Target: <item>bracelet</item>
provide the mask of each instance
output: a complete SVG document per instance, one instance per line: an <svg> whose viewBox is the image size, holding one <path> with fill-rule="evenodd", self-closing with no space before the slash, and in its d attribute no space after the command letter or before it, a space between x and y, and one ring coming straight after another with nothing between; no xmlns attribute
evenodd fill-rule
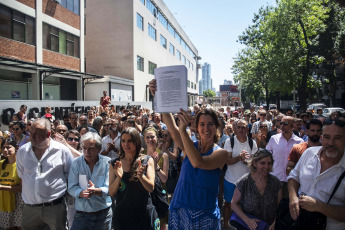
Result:
<svg viewBox="0 0 345 230"><path fill-rule="evenodd" d="M159 168L154 171L159 172L161 168L158 166L158 167Z"/></svg>

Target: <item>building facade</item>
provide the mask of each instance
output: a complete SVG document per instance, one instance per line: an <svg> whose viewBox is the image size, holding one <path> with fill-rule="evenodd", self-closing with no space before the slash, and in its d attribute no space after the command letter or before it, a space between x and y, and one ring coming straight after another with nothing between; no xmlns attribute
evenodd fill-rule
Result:
<svg viewBox="0 0 345 230"><path fill-rule="evenodd" d="M202 95L204 91L209 89L212 90L212 86L211 71L211 65L205 62L203 66L202 67L202 78L199 82L199 94Z"/></svg>
<svg viewBox="0 0 345 230"><path fill-rule="evenodd" d="M127 98L136 101L150 101L150 95L148 87L149 81L154 78L154 69L158 67L176 65L185 65L188 70L188 80L187 82L189 102L191 104L196 100L198 89L198 82L197 75L198 67L197 62L200 58L197 50L162 0L121 0L117 1L109 0L96 1L92 0L86 0L85 12L86 24L85 47L86 67L86 71L92 73L100 75L108 76L109 81L104 79L105 82L112 81L113 78L124 79L128 82L122 86L122 91ZM109 88L112 100L123 100L119 91L113 90L117 87L119 87L119 83L113 83ZM98 87L102 80L86 85L91 89ZM91 94L86 98L92 100L96 97Z"/></svg>
<svg viewBox="0 0 345 230"><path fill-rule="evenodd" d="M84 73L84 1L78 0L0 0L0 100L84 100L84 91L85 79L90 78L100 78L101 76Z"/></svg>

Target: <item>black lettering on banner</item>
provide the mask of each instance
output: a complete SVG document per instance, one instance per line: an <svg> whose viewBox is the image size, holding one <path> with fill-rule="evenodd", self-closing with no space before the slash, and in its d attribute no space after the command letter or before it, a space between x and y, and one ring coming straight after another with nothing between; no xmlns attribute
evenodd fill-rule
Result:
<svg viewBox="0 0 345 230"><path fill-rule="evenodd" d="M63 118L63 107L55 107L55 119L58 120L62 120Z"/></svg>
<svg viewBox="0 0 345 230"><path fill-rule="evenodd" d="M35 118L38 116L35 114L39 113L39 109L35 107L33 109L32 107L29 111L28 116L29 119L34 118Z"/></svg>
<svg viewBox="0 0 345 230"><path fill-rule="evenodd" d="M9 108L4 110L3 111L2 117L3 119L3 124L8 125L9 125L9 121L10 122L12 117L13 117L15 110L13 108Z"/></svg>

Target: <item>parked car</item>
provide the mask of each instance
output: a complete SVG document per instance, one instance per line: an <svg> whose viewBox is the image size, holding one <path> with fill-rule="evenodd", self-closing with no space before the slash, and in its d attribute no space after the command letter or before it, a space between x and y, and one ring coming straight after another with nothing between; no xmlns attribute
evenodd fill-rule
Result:
<svg viewBox="0 0 345 230"><path fill-rule="evenodd" d="M334 112L338 111L342 114L345 114L345 110L343 108L337 107L333 107L329 108L324 108L323 113L322 115L328 117Z"/></svg>
<svg viewBox="0 0 345 230"><path fill-rule="evenodd" d="M327 107L325 104L321 103L312 103L314 104L310 104L307 109L307 110L313 112L311 113L316 114L318 109L323 109Z"/></svg>

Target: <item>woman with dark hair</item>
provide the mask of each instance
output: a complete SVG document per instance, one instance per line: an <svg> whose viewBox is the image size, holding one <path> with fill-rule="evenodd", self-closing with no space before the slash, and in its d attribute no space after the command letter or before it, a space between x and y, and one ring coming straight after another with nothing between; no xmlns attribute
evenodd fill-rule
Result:
<svg viewBox="0 0 345 230"><path fill-rule="evenodd" d="M1 151L5 158L4 160L0 161L0 229L20 229L21 224L22 214L21 210L23 205L23 201L21 197L21 180L18 176L16 168L16 152L18 148L17 142L12 139L5 139L1 145Z"/></svg>
<svg viewBox="0 0 345 230"><path fill-rule="evenodd" d="M215 112L209 109L203 109L197 115L195 121L195 125L199 140L194 142L190 138L187 131L187 128L190 122L190 116L186 111L182 110L178 115L180 122L179 127L176 126L172 114L168 113L163 113L163 119L175 143L183 152L185 156L182 166L180 175L169 210L169 230L179 230L186 229L190 230L197 229L221 229L220 214L217 197L218 193L220 173L228 157L227 151L220 148L217 144L219 136L217 132L219 125L217 116ZM156 82L154 78L149 84L151 93L154 95L156 90Z"/></svg>
<svg viewBox="0 0 345 230"><path fill-rule="evenodd" d="M269 173L272 171L273 159L272 153L265 149L261 148L253 155L252 159L248 162L251 173L246 174L235 183L236 187L231 204L231 207L234 213L233 214L230 221L231 225L235 227L239 230L246 229L255 230L259 225L264 227L258 229L264 229L265 224L271 230L275 228L275 220L277 207L282 197L282 191L281 187L282 185L278 178L277 178Z"/></svg>
<svg viewBox="0 0 345 230"><path fill-rule="evenodd" d="M29 136L25 135L25 131L26 127L25 123L20 121L16 121L18 122L14 122L12 128L14 135L14 140L17 142L18 146L19 147L20 147L25 144L29 141Z"/></svg>
<svg viewBox="0 0 345 230"><path fill-rule="evenodd" d="M77 130L80 134L82 137L85 133L89 132L89 127L86 125L82 125L78 127Z"/></svg>
<svg viewBox="0 0 345 230"><path fill-rule="evenodd" d="M130 229L142 230L151 229L159 229L160 222L152 201L150 194L154 188L155 173L154 170L154 162L151 157L145 162L146 156L140 154L141 144L139 133L135 128L130 127L121 132L121 144L118 158L111 162L111 166L109 168L109 195L113 197L116 195L116 204L113 219L113 225L115 230Z"/></svg>

